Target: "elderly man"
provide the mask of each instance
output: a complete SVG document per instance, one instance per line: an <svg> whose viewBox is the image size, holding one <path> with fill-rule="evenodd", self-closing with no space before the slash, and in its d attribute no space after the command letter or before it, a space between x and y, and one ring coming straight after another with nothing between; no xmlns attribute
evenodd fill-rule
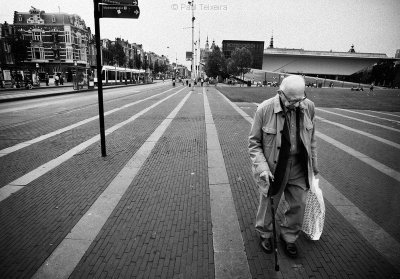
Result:
<svg viewBox="0 0 400 279"><path fill-rule="evenodd" d="M260 235L260 245L266 253L272 253L272 243L271 239L272 227L272 219L268 194L275 196L278 202L283 192L288 209L281 225L281 233L280 237L287 255L294 258L298 255L297 247L295 243L302 227L306 197L306 193L313 176L318 174L315 132L315 122L314 103L306 98L304 77L293 75L283 79L276 96L265 101L259 105L255 115L249 138L249 150L254 178L260 190L259 205L256 217L256 229Z"/></svg>

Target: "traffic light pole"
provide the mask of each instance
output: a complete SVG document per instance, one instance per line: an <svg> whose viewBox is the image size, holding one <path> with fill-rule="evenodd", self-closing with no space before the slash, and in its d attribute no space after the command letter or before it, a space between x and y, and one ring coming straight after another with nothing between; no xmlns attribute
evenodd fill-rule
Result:
<svg viewBox="0 0 400 279"><path fill-rule="evenodd" d="M102 83L102 75L101 71L102 71L101 57L100 34L100 17L99 0L94 0L94 16L95 26L96 48L97 70L97 75L98 97L99 113L100 129L101 151L102 157L106 157L105 127L104 122L103 92Z"/></svg>

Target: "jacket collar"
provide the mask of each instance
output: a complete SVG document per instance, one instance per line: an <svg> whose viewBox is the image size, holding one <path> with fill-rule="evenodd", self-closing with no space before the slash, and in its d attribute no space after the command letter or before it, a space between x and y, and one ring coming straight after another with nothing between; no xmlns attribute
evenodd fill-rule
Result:
<svg viewBox="0 0 400 279"><path fill-rule="evenodd" d="M284 112L280 104L280 98L278 93L274 98L273 100L274 106L274 113ZM304 101L299 104L299 106L301 111L306 110L309 108L304 104Z"/></svg>

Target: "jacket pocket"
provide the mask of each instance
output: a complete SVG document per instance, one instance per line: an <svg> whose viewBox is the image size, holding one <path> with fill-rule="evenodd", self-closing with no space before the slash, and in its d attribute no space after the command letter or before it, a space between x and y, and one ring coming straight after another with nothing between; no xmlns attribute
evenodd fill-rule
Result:
<svg viewBox="0 0 400 279"><path fill-rule="evenodd" d="M275 128L269 127L262 127L263 133L263 144L265 147L269 147L273 146L277 131Z"/></svg>

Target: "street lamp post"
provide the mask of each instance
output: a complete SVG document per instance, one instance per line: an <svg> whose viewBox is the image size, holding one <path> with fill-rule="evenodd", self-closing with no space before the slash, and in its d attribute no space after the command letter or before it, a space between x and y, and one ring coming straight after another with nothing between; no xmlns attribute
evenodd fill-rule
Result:
<svg viewBox="0 0 400 279"><path fill-rule="evenodd" d="M194 0L190 1L189 0L188 4L191 5L192 15L192 49L191 66L191 75L193 82L194 80L194 74L195 70L194 65L194 23L195 19L194 14Z"/></svg>
<svg viewBox="0 0 400 279"><path fill-rule="evenodd" d="M74 89L79 90L78 82L78 78L77 65L77 60L74 59L75 77L74 75Z"/></svg>

